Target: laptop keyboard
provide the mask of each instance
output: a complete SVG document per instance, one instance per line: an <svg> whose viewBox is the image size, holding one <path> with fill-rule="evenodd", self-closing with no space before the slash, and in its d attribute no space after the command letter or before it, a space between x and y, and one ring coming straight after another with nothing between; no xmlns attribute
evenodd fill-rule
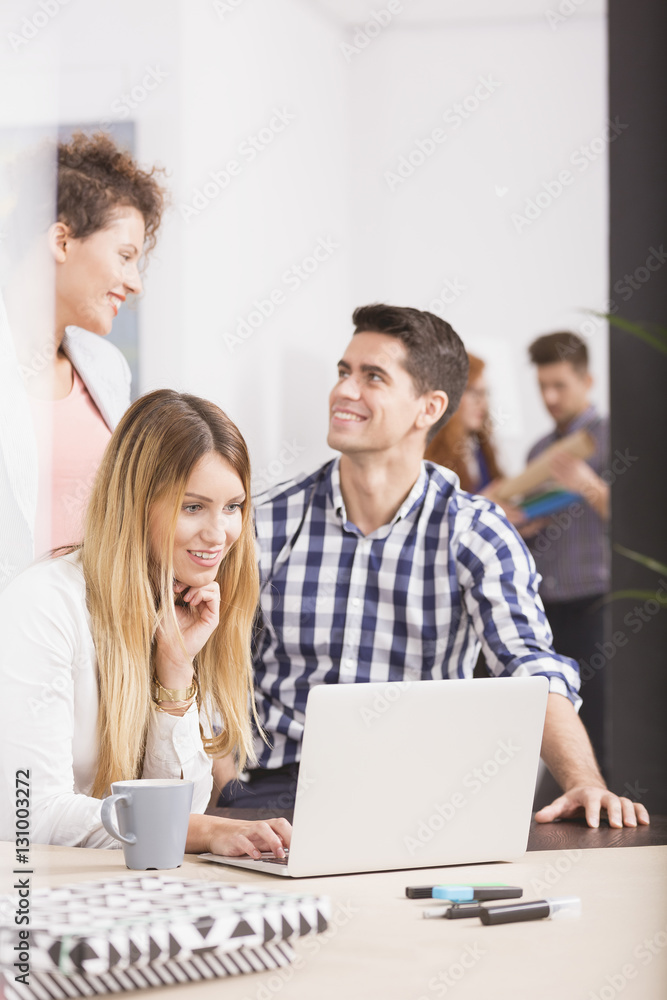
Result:
<svg viewBox="0 0 667 1000"><path fill-rule="evenodd" d="M262 852L260 859L249 859L251 860L255 860L259 862L269 862L278 865L288 865L289 853L287 850L285 858L278 858L270 852Z"/></svg>

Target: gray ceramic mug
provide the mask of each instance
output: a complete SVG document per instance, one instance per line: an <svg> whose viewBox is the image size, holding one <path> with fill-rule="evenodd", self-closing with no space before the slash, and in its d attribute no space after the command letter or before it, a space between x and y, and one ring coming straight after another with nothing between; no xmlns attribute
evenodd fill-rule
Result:
<svg viewBox="0 0 667 1000"><path fill-rule="evenodd" d="M183 862L194 784L189 779L141 779L112 782L112 794L103 800L101 810L101 821L108 833L122 843L126 866L132 870L171 869L179 867ZM113 825L112 812L115 805L118 828Z"/></svg>

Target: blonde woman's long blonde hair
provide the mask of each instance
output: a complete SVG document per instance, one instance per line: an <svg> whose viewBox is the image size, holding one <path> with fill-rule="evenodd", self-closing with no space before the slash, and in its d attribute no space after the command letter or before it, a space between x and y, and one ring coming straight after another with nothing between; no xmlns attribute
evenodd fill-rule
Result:
<svg viewBox="0 0 667 1000"><path fill-rule="evenodd" d="M209 738L203 735L205 750L211 757L235 753L240 767L255 760L251 715L256 719L252 680L251 637L258 596L258 576L250 502L250 463L244 439L234 424L216 405L197 397L159 389L138 399L127 411L111 438L95 481L87 512L82 549L82 563L99 671L98 766L92 794L99 797L108 794L111 781L140 776L151 709L151 660L156 631L164 615L174 615L173 541L179 512L191 470L204 455L217 452L234 470L242 481L248 500L243 509L241 534L221 563L216 577L221 591L220 623L195 659L200 702L211 724L211 710L223 724L222 732ZM173 511L161 560L151 554L148 525L155 503Z"/></svg>

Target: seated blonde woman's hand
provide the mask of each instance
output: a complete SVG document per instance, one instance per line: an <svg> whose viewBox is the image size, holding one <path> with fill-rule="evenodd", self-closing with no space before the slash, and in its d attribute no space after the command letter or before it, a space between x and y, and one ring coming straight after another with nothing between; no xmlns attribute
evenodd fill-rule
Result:
<svg viewBox="0 0 667 1000"><path fill-rule="evenodd" d="M204 645L219 623L220 591L218 583L214 581L204 586L196 588L174 581L174 595L181 595L181 603L174 603L175 623L171 616L165 616L157 632L156 643L155 672L161 684L167 688L187 687L192 683L193 669L192 660Z"/></svg>
<svg viewBox="0 0 667 1000"><path fill-rule="evenodd" d="M285 818L278 818L259 821L248 821L215 817L210 817L212 823L208 839L209 843L208 852L225 856L241 856L246 854L258 859L262 852L271 852L278 858L285 857L285 848L289 847L291 838L291 825Z"/></svg>
<svg viewBox="0 0 667 1000"><path fill-rule="evenodd" d="M175 604L175 613L185 648L190 657L194 657L204 645L219 623L220 601L221 601L219 584L215 581L199 588L189 587L175 580L174 592L181 595L183 604Z"/></svg>

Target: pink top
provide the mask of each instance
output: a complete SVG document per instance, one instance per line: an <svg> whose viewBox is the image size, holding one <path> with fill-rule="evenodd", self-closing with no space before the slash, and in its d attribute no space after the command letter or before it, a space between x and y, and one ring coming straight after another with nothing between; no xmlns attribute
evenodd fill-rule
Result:
<svg viewBox="0 0 667 1000"><path fill-rule="evenodd" d="M67 397L57 400L30 399L38 446L39 484L35 546L36 558L61 545L78 544L82 540L84 515L94 478L111 433L79 375L73 367L73 385Z"/></svg>

